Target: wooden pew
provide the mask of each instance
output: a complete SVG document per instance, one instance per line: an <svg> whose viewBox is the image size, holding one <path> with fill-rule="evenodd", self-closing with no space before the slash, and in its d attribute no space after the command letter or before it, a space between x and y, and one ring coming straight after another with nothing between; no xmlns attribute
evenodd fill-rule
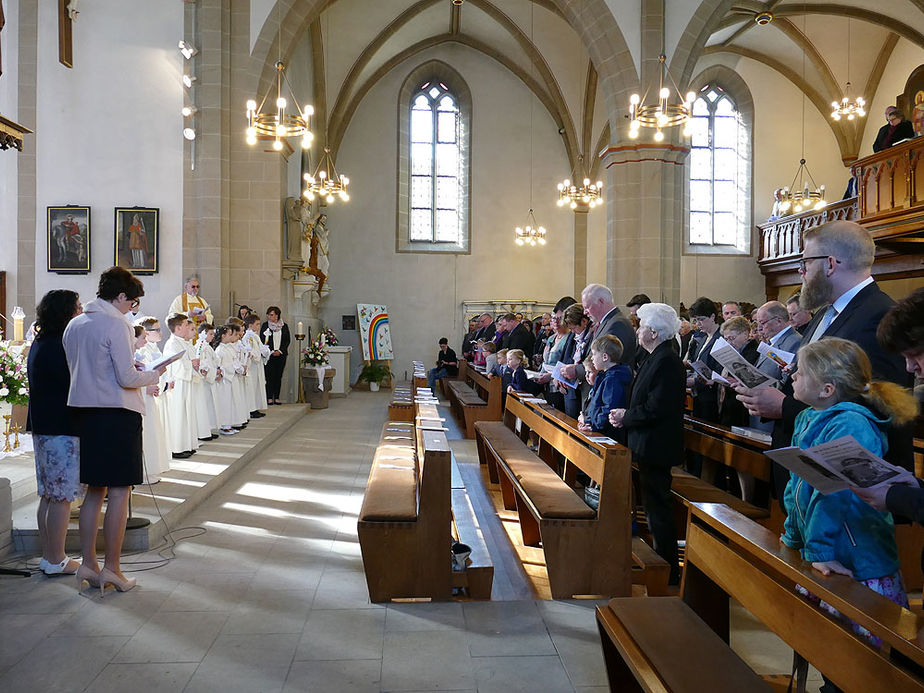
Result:
<svg viewBox="0 0 924 693"><path fill-rule="evenodd" d="M496 377L490 378L466 363L460 369L460 379L448 382L445 388L452 408L463 424L466 438L474 438L474 424L478 421L495 421L501 419L501 379Z"/></svg>
<svg viewBox="0 0 924 693"><path fill-rule="evenodd" d="M443 432L422 430L411 423L388 422L384 427L380 443L375 454L357 524L359 540L370 599L374 602L382 602L397 598L429 598L435 600L449 600L452 595L452 575L448 540L451 520L450 469L451 452Z"/></svg>
<svg viewBox="0 0 924 693"><path fill-rule="evenodd" d="M620 446L594 444L575 428L564 425L554 417L557 412L521 402L517 395L508 395L504 422L480 421L475 426L479 460L487 466L491 481L500 484L505 509L517 511L524 544L542 547L548 572L551 594L556 599L590 595L627 595L631 593L633 559L632 554L630 505L630 465L628 451ZM570 469L579 469L601 485L599 510L592 510L559 475L557 470L559 454L565 459L565 477ZM527 445L531 432L539 437L538 451L534 453Z"/></svg>
<svg viewBox="0 0 924 693"><path fill-rule="evenodd" d="M726 506L714 504L691 505L681 597L665 597L642 600L615 599L597 608L597 619L611 690L629 691L771 690L727 645L729 637L729 599L734 599L844 691L924 691L924 678L917 667L924 666L924 638L921 634L922 619L848 577L836 575L826 578L801 559L799 553L780 544L777 535ZM845 624L833 619L794 590L798 583L883 640L883 649L877 650ZM900 654L905 659L897 660L889 654Z"/></svg>
<svg viewBox="0 0 924 693"><path fill-rule="evenodd" d="M396 386L393 392L393 396L388 407L388 419L391 421L401 421L410 423L414 423L415 415L414 398L412 388L407 386Z"/></svg>

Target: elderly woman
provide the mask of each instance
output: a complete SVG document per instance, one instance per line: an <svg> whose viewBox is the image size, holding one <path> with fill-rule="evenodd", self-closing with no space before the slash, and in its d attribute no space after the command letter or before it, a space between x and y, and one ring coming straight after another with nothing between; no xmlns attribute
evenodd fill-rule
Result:
<svg viewBox="0 0 924 693"><path fill-rule="evenodd" d="M894 105L890 105L885 110L885 115L887 123L881 127L874 142L873 147L874 153L889 148L898 142L902 140L916 137L912 122L906 120L902 111Z"/></svg>
<svg viewBox="0 0 924 693"><path fill-rule="evenodd" d="M78 562L65 556L65 545L71 502L84 495L80 479L79 441L75 417L67 405L70 377L61 337L68 323L82 311L77 292L64 289L48 291L37 306L36 337L28 355L27 369L30 392L27 428L32 432L38 493L40 500L37 512L37 524L42 551L39 568L46 576L73 574L80 568Z"/></svg>
<svg viewBox="0 0 924 693"><path fill-rule="evenodd" d="M78 520L83 561L76 573L79 587L85 582L103 591L108 583L121 592L131 589L137 584L135 578L125 578L120 569L121 548L124 539L131 487L143 482L142 417L145 410L142 388L156 384L165 370L138 371L134 358L134 334L124 315L138 306L144 292L142 283L127 270L120 267L112 267L101 274L96 299L86 305L83 313L69 323L63 334L63 345L71 375L68 402L75 412L80 438L80 481L88 487ZM108 489L108 500L104 523L106 554L103 569L99 568L96 551L96 544L101 506Z"/></svg>
<svg viewBox="0 0 924 693"><path fill-rule="evenodd" d="M683 421L686 380L685 369L672 344L681 324L675 310L664 303L649 303L639 307L637 313L640 323L637 333L638 343L648 354L637 375L628 407L610 410L609 419L611 425L627 429L628 446L639 471L640 491L655 549L670 565L670 584L679 584L680 574L678 562L677 541L671 497L671 467L680 463L683 457Z"/></svg>

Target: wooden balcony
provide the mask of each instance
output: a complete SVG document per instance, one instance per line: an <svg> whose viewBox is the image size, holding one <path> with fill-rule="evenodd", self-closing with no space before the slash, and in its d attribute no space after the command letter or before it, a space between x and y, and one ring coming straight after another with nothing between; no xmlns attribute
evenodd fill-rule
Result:
<svg viewBox="0 0 924 693"><path fill-rule="evenodd" d="M855 161L852 171L858 182L859 196L836 202L818 211L811 210L758 225L760 240L759 267L765 278L768 297L776 297L778 287L801 283L798 265L802 250L802 240L805 230L833 220L854 220L869 229L877 245L877 255L872 274L881 280L924 276L924 166L921 162L924 151L924 138L918 138Z"/></svg>

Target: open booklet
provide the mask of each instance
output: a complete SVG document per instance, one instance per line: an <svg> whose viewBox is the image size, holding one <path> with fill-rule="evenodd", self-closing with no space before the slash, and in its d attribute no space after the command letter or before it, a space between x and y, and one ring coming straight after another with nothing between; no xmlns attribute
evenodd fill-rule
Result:
<svg viewBox="0 0 924 693"><path fill-rule="evenodd" d="M715 343L709 354L722 365L730 375L737 379L741 384L748 388L753 389L771 386L778 384L777 380L764 374L742 357L740 353L721 336Z"/></svg>
<svg viewBox="0 0 924 693"><path fill-rule="evenodd" d="M766 451L764 454L799 476L824 495L846 489L851 486L867 489L875 488L884 484L893 484L913 478L909 471L889 463L866 450L851 436L844 437L806 449L790 447Z"/></svg>
<svg viewBox="0 0 924 693"><path fill-rule="evenodd" d="M708 383L710 384L716 382L723 384L729 384L729 381L720 374L714 371L706 365L703 361L697 360L689 364L694 372Z"/></svg>
<svg viewBox="0 0 924 693"><path fill-rule="evenodd" d="M145 365L144 371L155 371L163 367L165 367L177 361L188 353L184 350L183 351L179 351L169 356L164 357L158 360Z"/></svg>

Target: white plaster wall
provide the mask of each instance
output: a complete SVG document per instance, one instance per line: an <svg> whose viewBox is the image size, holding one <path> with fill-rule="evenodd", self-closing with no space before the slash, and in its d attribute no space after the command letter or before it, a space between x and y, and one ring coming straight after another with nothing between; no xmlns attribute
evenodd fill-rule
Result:
<svg viewBox="0 0 924 693"><path fill-rule="evenodd" d="M530 93L516 78L487 57L454 43L424 52L393 70L367 94L348 128L337 158L337 166L351 178L351 203L329 209L332 293L321 306L322 318L340 334L343 342L359 350L358 333L340 331L341 315L355 315L357 303L382 302L388 306L395 353L394 370L400 378L415 359L432 360L438 338L445 335L458 351L462 337L460 311L463 300L529 299L554 301L573 292L573 241L571 213L556 206L555 182L566 174L567 162L555 123L537 106L534 112L534 163L533 204L538 222L549 229L549 243L543 248L518 248L513 241L513 227L524 224L529 202L529 121ZM449 63L463 76L472 92L472 238L470 255L397 254L395 248L397 121L397 95L404 77L416 66L435 57ZM353 379L361 363L361 351L355 351Z"/></svg>
<svg viewBox="0 0 924 693"><path fill-rule="evenodd" d="M54 288L69 288L79 292L84 301L94 298L100 272L114 263L114 207L140 205L160 208L160 274L141 278L146 287L141 310L162 316L182 287L180 253L181 248L183 159L183 88L180 81L184 61L177 49L177 41L184 36L183 2L134 2L130 13L120 0L102 0L83 4L74 29L74 69L68 69L57 62L57 12L55 3L39 3L37 150L36 297ZM59 275L46 272L46 206L71 204L91 206L91 273L87 275ZM218 301L204 288L206 298Z"/></svg>
<svg viewBox="0 0 924 693"><path fill-rule="evenodd" d="M923 62L921 49L904 39L900 39L891 56L878 87L876 94L867 96L869 106L859 155L861 158L873 154L872 147L879 129L886 124L884 112L887 105L895 105L897 96L903 93L906 82L912 71ZM905 113L906 117L910 119L912 113Z"/></svg>
<svg viewBox="0 0 924 693"><path fill-rule="evenodd" d="M637 73L638 73L641 56L641 0L604 0L618 24L631 56Z"/></svg>
<svg viewBox="0 0 924 693"><path fill-rule="evenodd" d="M801 157L801 119L802 107L801 92L790 82L774 71L752 60L742 59L735 63L727 62L747 83L754 101L753 220L754 225L768 218L772 204L772 193L774 189L791 183ZM752 255L744 257L685 255L681 264L681 297L688 307L697 296L705 295L716 300L730 299L749 300L759 305L765 298L765 283L756 265L757 241L756 230L752 240ZM825 184L829 201L838 201L846 188L849 172L842 162L836 140L827 120L827 114L822 114L806 99L805 118L805 158L817 184ZM698 64L695 73L699 73L704 66Z"/></svg>
<svg viewBox="0 0 924 693"><path fill-rule="evenodd" d="M0 152L0 219L0 270L7 272L6 281L8 311L16 304L18 253L17 240L18 152L12 149ZM18 3L5 3L4 8L6 28L3 32L3 74L0 78L0 114L18 123L18 61L19 47L18 36L19 20ZM34 134L24 138L24 150L35 146ZM0 311L4 311L4 306L0 306Z"/></svg>
<svg viewBox="0 0 924 693"><path fill-rule="evenodd" d="M250 0L250 40L249 44L251 53L262 29L267 20L269 15L273 8L276 0ZM279 22L273 22L275 26Z"/></svg>

